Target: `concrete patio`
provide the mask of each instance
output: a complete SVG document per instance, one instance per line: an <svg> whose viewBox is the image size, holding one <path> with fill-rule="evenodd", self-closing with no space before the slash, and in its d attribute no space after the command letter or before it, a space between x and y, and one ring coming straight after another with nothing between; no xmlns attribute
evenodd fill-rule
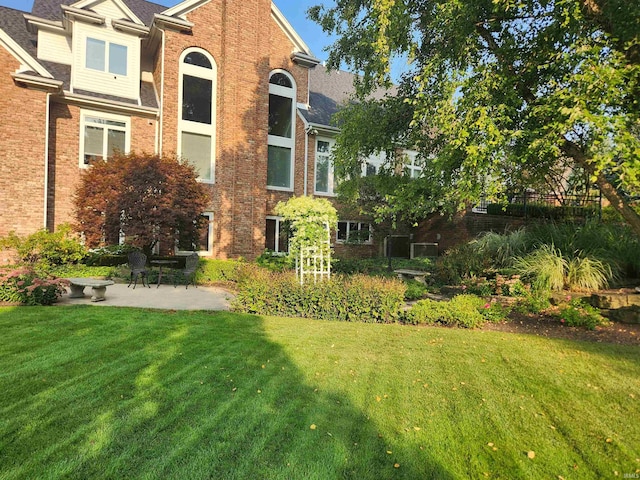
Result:
<svg viewBox="0 0 640 480"><path fill-rule="evenodd" d="M160 285L157 289L155 284L151 284L151 288L142 287L140 284L134 289L126 284L118 283L107 287L104 301L91 302L91 287L86 287L84 293L84 298L70 298L68 292L55 304L59 306L78 305L133 307L173 310L229 310L230 302L234 295L220 287L199 286L195 289L192 285L186 290L184 286Z"/></svg>

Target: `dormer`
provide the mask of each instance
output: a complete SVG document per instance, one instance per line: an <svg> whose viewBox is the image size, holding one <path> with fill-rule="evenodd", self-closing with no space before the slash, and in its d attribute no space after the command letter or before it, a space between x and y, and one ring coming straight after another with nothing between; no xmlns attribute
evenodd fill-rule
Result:
<svg viewBox="0 0 640 480"><path fill-rule="evenodd" d="M71 86L73 91L82 90L134 99L140 98L140 73L141 39L149 34L149 30L129 9L121 0L85 0L69 6L62 6L65 20L72 25L72 53Z"/></svg>
<svg viewBox="0 0 640 480"><path fill-rule="evenodd" d="M29 15L24 15L30 28L38 31L38 58L71 66L70 90L74 93L96 93L135 100L140 98L141 56L141 41L149 35L149 29L127 6L122 0L82 0L69 5L60 5L62 13L62 21L43 20Z"/></svg>

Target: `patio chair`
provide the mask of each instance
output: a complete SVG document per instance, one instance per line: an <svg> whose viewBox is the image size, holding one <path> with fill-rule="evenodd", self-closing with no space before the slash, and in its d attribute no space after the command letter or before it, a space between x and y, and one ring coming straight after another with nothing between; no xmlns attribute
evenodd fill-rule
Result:
<svg viewBox="0 0 640 480"><path fill-rule="evenodd" d="M133 288L134 290L137 284L138 278L140 276L142 280L143 287L146 286L150 288L147 277L147 267L146 269L147 256L143 252L139 251L133 251L128 254L128 263L130 270L131 268L130 281L128 287L133 283ZM146 285L144 284L146 279Z"/></svg>
<svg viewBox="0 0 640 480"><path fill-rule="evenodd" d="M185 267L181 270L176 272L174 276L174 289L177 285L177 280L178 276L183 277L185 282L186 289L191 282L197 289L197 285L195 281L195 276L196 272L199 262L199 257L198 253L194 252L185 258Z"/></svg>

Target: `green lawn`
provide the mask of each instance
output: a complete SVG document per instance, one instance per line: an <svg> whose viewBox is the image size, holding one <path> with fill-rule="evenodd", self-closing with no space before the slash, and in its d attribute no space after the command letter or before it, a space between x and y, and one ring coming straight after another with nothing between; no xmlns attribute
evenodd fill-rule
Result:
<svg viewBox="0 0 640 480"><path fill-rule="evenodd" d="M640 348L573 342L495 332L266 318L221 312L165 312L85 306L0 308L0 479L67 478L358 479L487 478L613 478L616 471L622 477L640 470Z"/></svg>

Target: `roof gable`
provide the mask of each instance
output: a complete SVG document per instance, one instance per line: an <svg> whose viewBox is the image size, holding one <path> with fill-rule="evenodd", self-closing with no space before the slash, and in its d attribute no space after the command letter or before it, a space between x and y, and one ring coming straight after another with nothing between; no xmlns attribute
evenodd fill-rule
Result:
<svg viewBox="0 0 640 480"><path fill-rule="evenodd" d="M24 12L4 7L0 7L0 44L15 58L20 62L22 70L35 72L42 77L53 78L52 75L35 59L36 49L31 36L26 29L24 18Z"/></svg>
<svg viewBox="0 0 640 480"><path fill-rule="evenodd" d="M286 18L273 2L271 2L271 17L282 30L294 46L294 52L300 52L313 57L313 55L310 49Z"/></svg>
<svg viewBox="0 0 640 480"><path fill-rule="evenodd" d="M170 8L162 12L163 15L170 16L175 16L180 17L184 19L186 14L207 3L211 0L185 0Z"/></svg>
<svg viewBox="0 0 640 480"><path fill-rule="evenodd" d="M62 17L62 6L76 6L81 3L85 3L84 1L72 0L34 0L32 11L32 15L45 19L59 21ZM147 26L151 25L154 15L165 11L167 7L144 0L118 0L118 2L124 5L131 13L136 18Z"/></svg>
<svg viewBox="0 0 640 480"><path fill-rule="evenodd" d="M117 19L125 19L137 24L142 25L144 24L126 4L121 0L82 0L70 5L75 8L82 9L94 10L101 5L103 5L108 3L117 8L123 15Z"/></svg>

